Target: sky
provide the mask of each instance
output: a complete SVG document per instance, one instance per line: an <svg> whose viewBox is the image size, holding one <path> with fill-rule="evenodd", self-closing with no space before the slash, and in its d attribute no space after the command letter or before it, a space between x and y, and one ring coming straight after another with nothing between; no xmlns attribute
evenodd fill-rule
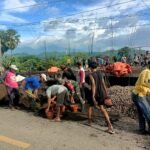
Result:
<svg viewBox="0 0 150 150"><path fill-rule="evenodd" d="M64 51L65 53L72 52L82 51L87 52L91 51L99 52L107 50L112 50L118 49L125 46L136 47L140 47L149 50L150 48L150 0L0 0L0 29L4 30L7 29L12 28L16 30L20 36L20 42L18 46L14 52L19 53L40 54L46 50L49 52L55 52Z"/></svg>

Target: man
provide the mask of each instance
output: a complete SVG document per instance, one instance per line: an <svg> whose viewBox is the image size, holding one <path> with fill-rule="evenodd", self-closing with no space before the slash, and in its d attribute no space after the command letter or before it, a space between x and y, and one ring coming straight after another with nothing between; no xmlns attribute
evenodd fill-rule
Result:
<svg viewBox="0 0 150 150"><path fill-rule="evenodd" d="M139 131L141 134L145 134L149 133L150 135L150 105L148 103L147 98L150 97L150 60L148 63L148 68L147 68L141 72L135 85L134 89L132 93L132 99L134 103L137 108L138 113L139 125ZM148 124L148 133L146 130L146 120Z"/></svg>
<svg viewBox="0 0 150 150"><path fill-rule="evenodd" d="M81 64L81 62L77 62L77 66L79 70L78 77L79 75L79 84L81 92L81 95L84 100L85 98L84 86L85 82L85 71Z"/></svg>
<svg viewBox="0 0 150 150"><path fill-rule="evenodd" d="M89 106L88 113L89 125L91 125L91 121L92 113L93 106L94 106L100 110L103 114L106 120L108 127L108 128L107 132L111 134L113 134L114 133L112 125L107 111L104 107L104 101L108 96L107 91L103 77L100 71L97 71L97 63L95 62L91 62L90 67L89 65L91 72L89 75L89 76L88 80L90 81L87 81L90 86L90 88L89 88L87 93L86 94Z"/></svg>
<svg viewBox="0 0 150 150"><path fill-rule="evenodd" d="M17 106L18 106L19 100L18 84L16 80L16 71L19 69L16 67L17 66L12 64L9 68L9 69L6 73L4 77L4 83L6 87L8 93L9 101L9 107L12 109Z"/></svg>
<svg viewBox="0 0 150 150"><path fill-rule="evenodd" d="M85 112L84 111L85 100L82 98L80 88L78 82L73 80L68 80L66 79L65 85L68 89L70 94L71 103L75 103L74 98L75 97L77 97L79 99L81 106L81 112ZM71 84L73 86L68 86Z"/></svg>
<svg viewBox="0 0 150 150"><path fill-rule="evenodd" d="M45 74L41 74L39 78L38 76L27 77L22 81L21 88L23 88L29 92L33 93L34 97L37 98L38 96L38 90L41 86L41 83L48 80L47 79L47 78Z"/></svg>
<svg viewBox="0 0 150 150"><path fill-rule="evenodd" d="M48 100L48 105L46 111L47 114L49 110L52 102L56 99L56 105L57 109L56 118L54 120L59 122L60 120L61 122L60 114L61 116L62 109L66 99L67 101L68 99L68 91L66 87L62 85L54 85L50 86L47 90L46 93Z"/></svg>
<svg viewBox="0 0 150 150"><path fill-rule="evenodd" d="M63 79L66 78L69 80L73 80L76 81L76 77L73 72L72 69L67 67L68 66L62 65L61 64L61 69L63 72L62 77Z"/></svg>

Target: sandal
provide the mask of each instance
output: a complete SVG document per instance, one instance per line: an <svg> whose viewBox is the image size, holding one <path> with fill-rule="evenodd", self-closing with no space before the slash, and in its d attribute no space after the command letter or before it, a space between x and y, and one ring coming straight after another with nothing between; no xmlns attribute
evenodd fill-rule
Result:
<svg viewBox="0 0 150 150"><path fill-rule="evenodd" d="M61 119L57 118L53 119L54 122L61 122Z"/></svg>
<svg viewBox="0 0 150 150"><path fill-rule="evenodd" d="M109 129L105 131L110 134L115 134L115 131L113 130L109 130Z"/></svg>
<svg viewBox="0 0 150 150"><path fill-rule="evenodd" d="M109 129L104 132L106 132L110 134L115 134L115 131L113 129Z"/></svg>

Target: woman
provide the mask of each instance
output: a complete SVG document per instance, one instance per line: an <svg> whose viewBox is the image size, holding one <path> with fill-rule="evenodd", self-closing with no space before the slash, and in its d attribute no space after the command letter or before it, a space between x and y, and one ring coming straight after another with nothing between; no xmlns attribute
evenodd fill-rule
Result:
<svg viewBox="0 0 150 150"><path fill-rule="evenodd" d="M19 69L15 66L17 65L11 65L9 69L6 73L4 79L4 83L6 87L8 93L9 101L9 105L10 109L14 109L15 106L16 108L19 104L19 95L18 88L18 84L16 80L16 71Z"/></svg>
<svg viewBox="0 0 150 150"><path fill-rule="evenodd" d="M88 97L87 98L89 106L88 113L89 124L91 125L91 119L93 106L96 106L103 114L107 122L108 128L107 132L111 134L113 134L114 133L112 125L107 111L104 107L104 99L108 97L108 96L104 80L102 75L100 71L97 71L97 63L95 62L91 62L89 67L91 72L88 77L90 86L91 86L91 91L89 88L89 92L85 94L88 94Z"/></svg>

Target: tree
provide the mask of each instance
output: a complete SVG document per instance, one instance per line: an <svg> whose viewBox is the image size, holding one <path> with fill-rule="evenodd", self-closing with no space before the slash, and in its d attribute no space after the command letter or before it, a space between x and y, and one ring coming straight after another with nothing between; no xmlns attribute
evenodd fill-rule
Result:
<svg viewBox="0 0 150 150"><path fill-rule="evenodd" d="M124 47L118 50L118 56L121 58L124 54L127 58L130 54L132 49L128 47Z"/></svg>
<svg viewBox="0 0 150 150"><path fill-rule="evenodd" d="M0 34L1 46L2 55L9 50L14 50L16 48L20 41L20 36L17 32L17 31L13 29L9 29L7 30L0 30Z"/></svg>

